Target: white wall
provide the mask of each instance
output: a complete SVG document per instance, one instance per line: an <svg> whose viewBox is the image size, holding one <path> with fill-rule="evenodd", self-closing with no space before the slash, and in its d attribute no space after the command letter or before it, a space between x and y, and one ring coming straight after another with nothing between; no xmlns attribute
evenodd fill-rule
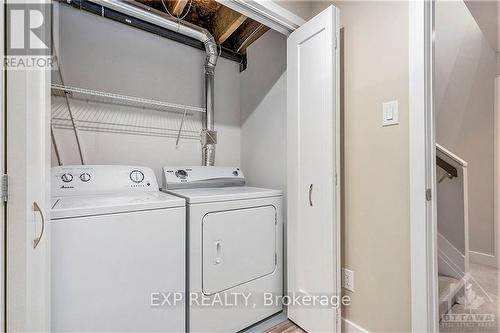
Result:
<svg viewBox="0 0 500 333"><path fill-rule="evenodd" d="M197 106L203 106L204 87L203 74L204 52L134 28L98 16L61 5L59 37L60 37L60 56L65 83L69 85L162 100L177 103L184 103ZM195 140L181 140L179 148L175 149L175 139L160 137L81 131L81 140L86 164L129 164L146 165L154 168L157 176L161 176L161 167L165 165L199 165L201 161L201 149L200 142ZM217 66L215 81L215 118L218 137L216 165L240 165L240 87L239 68L238 63L220 58ZM55 130L62 159L65 164L78 163L73 136L69 130ZM163 113L159 115L166 122L170 121L168 114ZM199 117L193 121L193 126L201 124ZM137 112L136 117L147 116Z"/></svg>
<svg viewBox="0 0 500 333"><path fill-rule="evenodd" d="M464 2L474 18L492 48L496 51L500 51L500 5L498 1L484 0L464 0Z"/></svg>
<svg viewBox="0 0 500 333"><path fill-rule="evenodd" d="M272 0L277 4L285 9L307 21L312 17L312 4L314 1L289 0Z"/></svg>
<svg viewBox="0 0 500 333"><path fill-rule="evenodd" d="M496 72L496 54L484 36L465 4L460 1L438 1L436 5L435 56L435 94L437 142L444 147L468 162L469 208L469 228L470 250L494 255L494 189L493 185L494 167L494 83ZM438 209L456 210L456 207L441 207L438 202Z"/></svg>
<svg viewBox="0 0 500 333"><path fill-rule="evenodd" d="M269 31L248 48L248 68L241 75L241 164L251 186L267 187L284 190L286 185L286 37L274 31Z"/></svg>

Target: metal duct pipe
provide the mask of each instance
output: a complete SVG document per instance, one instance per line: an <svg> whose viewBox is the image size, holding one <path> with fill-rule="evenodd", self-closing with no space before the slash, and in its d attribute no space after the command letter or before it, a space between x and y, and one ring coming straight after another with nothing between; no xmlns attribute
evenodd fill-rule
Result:
<svg viewBox="0 0 500 333"><path fill-rule="evenodd" d="M214 37L205 29L184 21L180 21L164 13L137 2L133 1L117 0L89 0L92 2L121 13L184 35L193 38L202 42L205 46L206 56L204 68L205 74L205 103L206 109L205 118L203 122L203 129L201 134L202 150L202 161L203 165L214 165L215 161L215 145L217 142L217 134L214 128L214 79L215 69L218 57L218 48Z"/></svg>
<svg viewBox="0 0 500 333"><path fill-rule="evenodd" d="M204 120L202 135L202 164L206 166L211 166L215 165L215 145L217 141L217 134L214 128L214 72L205 71L205 92L206 112L206 116Z"/></svg>

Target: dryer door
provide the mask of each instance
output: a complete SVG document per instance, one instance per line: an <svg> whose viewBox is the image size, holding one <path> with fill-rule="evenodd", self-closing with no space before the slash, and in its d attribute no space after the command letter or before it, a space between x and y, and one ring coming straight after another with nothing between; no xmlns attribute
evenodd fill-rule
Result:
<svg viewBox="0 0 500 333"><path fill-rule="evenodd" d="M203 279L202 286L204 294L209 295L226 290L269 274L273 273L276 267L276 210L274 206L257 207L209 213L203 219Z"/></svg>

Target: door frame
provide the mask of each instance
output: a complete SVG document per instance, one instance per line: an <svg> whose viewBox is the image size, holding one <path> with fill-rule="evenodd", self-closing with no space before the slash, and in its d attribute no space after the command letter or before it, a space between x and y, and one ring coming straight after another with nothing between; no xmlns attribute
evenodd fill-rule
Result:
<svg viewBox="0 0 500 333"><path fill-rule="evenodd" d="M6 239L5 235L6 225L6 203L3 198L0 197L0 266L0 309L2 309L0 316L0 331L6 331L6 318L5 303L6 292L5 288L6 270L5 272L6 258L5 245ZM1 61L0 68L1 73L0 82L0 164L0 175L4 176L6 168L6 128L5 91L5 78L4 61ZM5 6L0 4L0 34L1 38L0 47L2 58L5 56L4 47L5 33L4 29L5 25L4 16Z"/></svg>
<svg viewBox="0 0 500 333"><path fill-rule="evenodd" d="M288 35L307 21L277 4L276 1L242 0L214 0L221 3L225 6L236 11L261 23L282 34Z"/></svg>
<svg viewBox="0 0 500 333"><path fill-rule="evenodd" d="M436 181L435 168L435 125L433 84L434 80L434 42L433 38L435 1L418 0L409 2L409 51L410 139L410 212L411 288L411 326L413 332L437 332L439 327L438 282L437 257Z"/></svg>
<svg viewBox="0 0 500 333"><path fill-rule="evenodd" d="M495 233L494 242L494 253L492 265L500 269L500 75L495 76L495 93L494 116L494 168L495 172L494 177L494 235Z"/></svg>

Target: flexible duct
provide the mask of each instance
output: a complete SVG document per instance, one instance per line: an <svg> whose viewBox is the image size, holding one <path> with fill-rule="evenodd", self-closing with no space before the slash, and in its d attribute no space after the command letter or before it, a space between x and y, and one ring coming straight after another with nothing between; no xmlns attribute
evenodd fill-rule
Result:
<svg viewBox="0 0 500 333"><path fill-rule="evenodd" d="M137 19L150 23L195 39L203 42L206 52L206 56L204 68L205 74L205 101L206 111L201 135L202 147L202 161L203 165L215 165L215 146L217 139L217 134L214 128L214 79L215 69L218 57L218 48L214 37L205 29L184 21L180 21L164 13L134 1L114 0L89 0L104 7L105 7Z"/></svg>

